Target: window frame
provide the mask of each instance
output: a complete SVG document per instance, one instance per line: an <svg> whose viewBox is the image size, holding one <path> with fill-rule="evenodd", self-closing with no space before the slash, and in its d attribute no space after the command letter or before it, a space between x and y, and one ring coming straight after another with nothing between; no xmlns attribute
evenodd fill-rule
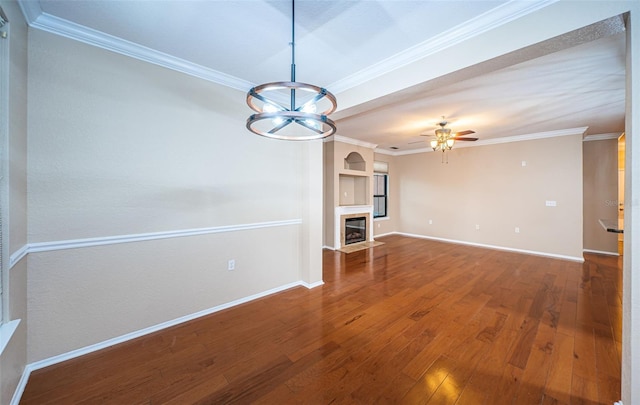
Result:
<svg viewBox="0 0 640 405"><path fill-rule="evenodd" d="M373 202L374 210L373 214L374 218L375 219L389 218L389 206L388 202L389 186L389 177L388 173L375 173L374 171L374 175L373 182L374 180L373 193ZM376 198L382 198L384 202L384 215L378 215L375 210L376 202ZM384 178L384 194L376 194L377 188L378 181L377 176L380 176Z"/></svg>

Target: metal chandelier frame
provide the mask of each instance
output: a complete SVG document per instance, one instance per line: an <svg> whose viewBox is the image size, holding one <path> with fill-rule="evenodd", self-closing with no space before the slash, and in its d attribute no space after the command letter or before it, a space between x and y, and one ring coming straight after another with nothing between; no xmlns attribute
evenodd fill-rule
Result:
<svg viewBox="0 0 640 405"><path fill-rule="evenodd" d="M246 125L247 129L256 134L270 138L284 140L308 140L321 139L336 133L336 124L327 116L337 109L337 100L332 93L321 87L295 81L295 1L292 2L291 81L272 82L256 86L250 89L246 97L247 104L257 114L252 114L247 120ZM277 133L291 124L297 124L305 129L301 133L289 134ZM278 96L276 92L289 89L289 105L284 104L271 94ZM296 91L315 94L301 105L297 105ZM329 100L330 104L325 111L315 112L316 103L323 99ZM269 120L274 124L270 130L259 129L255 124L265 120ZM265 111L265 106L269 106L269 111Z"/></svg>

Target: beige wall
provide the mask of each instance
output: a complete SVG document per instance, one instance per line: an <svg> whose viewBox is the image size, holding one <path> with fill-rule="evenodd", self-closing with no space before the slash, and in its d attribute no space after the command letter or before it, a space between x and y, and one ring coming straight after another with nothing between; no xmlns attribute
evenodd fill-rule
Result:
<svg viewBox="0 0 640 405"><path fill-rule="evenodd" d="M331 140L324 143L323 153L324 177L324 214L323 218L324 230L324 237L323 246L334 249L335 243L335 208L340 205L372 205L372 183L374 152L370 147L344 142ZM366 162L365 170L357 173L367 177L357 178L346 176L340 176L340 174L354 174L352 170L345 169L344 161L351 152L358 152ZM361 199L364 194L366 200Z"/></svg>
<svg viewBox="0 0 640 405"><path fill-rule="evenodd" d="M323 244L324 247L333 248L335 245L334 237L335 215L335 195L336 189L335 184L337 180L335 179L334 146L335 142L329 141L323 143L323 233L324 237Z"/></svg>
<svg viewBox="0 0 640 405"><path fill-rule="evenodd" d="M28 362L34 362L245 297L302 280L311 284L320 280L318 255L304 250L321 249L321 204L311 207L309 199L317 199L322 177L308 175L321 169L321 147L313 148L301 143L276 141L252 135L244 128L249 109L244 104L244 93L34 29L29 38L29 236L32 246L54 247L51 251L33 252L29 254ZM57 243L77 239L113 237L302 219L301 224L159 240L60 250ZM227 271L227 260L235 259L236 271ZM319 183L319 187L304 185L308 180Z"/></svg>
<svg viewBox="0 0 640 405"><path fill-rule="evenodd" d="M2 39L4 46L9 46L9 74L8 143L9 159L8 170L5 174L9 192L8 200L3 197L2 204L8 204L8 221L2 224L9 230L9 240L3 252L3 306L3 321L20 320L20 324L0 357L0 403L8 404L13 396L26 363L27 335L27 259L21 260L9 269L9 255L13 254L25 244L27 235L26 196L27 183L26 178L27 106L27 30L24 18L16 2L1 0L0 5L9 19L9 39ZM7 206L3 206L3 210L7 210Z"/></svg>
<svg viewBox="0 0 640 405"><path fill-rule="evenodd" d="M608 253L617 254L617 234L606 232L599 223L598 219L617 219L618 214L617 207L618 197L617 138L607 140L583 142L583 168L584 182L583 187L584 199L583 203L584 217L584 249Z"/></svg>
<svg viewBox="0 0 640 405"><path fill-rule="evenodd" d="M582 258L582 149L581 134L547 139L454 149L449 152L449 164L441 163L440 152L397 156L395 160L393 181L397 182L399 215L397 226L399 232L437 238L529 251L578 259ZM557 206L549 208L545 205L548 200L557 202ZM517 226L521 233L514 233Z"/></svg>

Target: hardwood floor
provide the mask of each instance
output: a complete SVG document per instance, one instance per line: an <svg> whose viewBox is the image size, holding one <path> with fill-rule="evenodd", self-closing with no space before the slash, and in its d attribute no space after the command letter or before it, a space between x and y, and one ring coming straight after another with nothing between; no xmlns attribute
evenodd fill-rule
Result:
<svg viewBox="0 0 640 405"><path fill-rule="evenodd" d="M32 373L20 404L208 404L231 403L286 404L610 404L620 399L621 301L621 258L586 254L585 264L573 262L404 237L395 235L378 239L386 243L368 250L347 254L325 250L324 254L324 286L313 289L295 288Z"/></svg>

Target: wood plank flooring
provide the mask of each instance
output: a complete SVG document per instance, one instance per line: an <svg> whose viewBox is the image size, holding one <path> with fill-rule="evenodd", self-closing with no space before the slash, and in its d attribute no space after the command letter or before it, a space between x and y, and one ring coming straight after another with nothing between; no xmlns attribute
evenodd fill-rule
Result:
<svg viewBox="0 0 640 405"><path fill-rule="evenodd" d="M621 258L587 254L585 263L580 263L405 237L393 235L378 239L386 244L350 254L325 250L324 255L324 286L309 290L301 286L32 373L20 404L299 404L611 404L620 399L621 305Z"/></svg>

